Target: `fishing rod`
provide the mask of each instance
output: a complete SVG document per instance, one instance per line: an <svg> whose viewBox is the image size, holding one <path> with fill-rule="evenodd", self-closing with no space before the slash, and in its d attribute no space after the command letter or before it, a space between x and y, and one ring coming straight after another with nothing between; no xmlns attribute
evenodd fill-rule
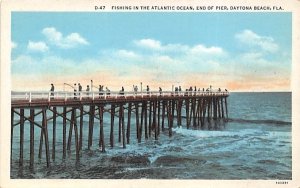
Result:
<svg viewBox="0 0 300 188"><path fill-rule="evenodd" d="M76 88L70 84L66 83L64 83L64 92L65 90L65 85L72 87L74 89Z"/></svg>

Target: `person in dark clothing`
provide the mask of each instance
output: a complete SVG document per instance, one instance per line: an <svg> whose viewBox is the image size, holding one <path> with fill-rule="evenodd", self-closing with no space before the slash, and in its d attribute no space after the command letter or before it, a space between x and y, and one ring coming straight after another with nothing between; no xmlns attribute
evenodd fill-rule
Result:
<svg viewBox="0 0 300 188"><path fill-rule="evenodd" d="M51 94L51 98L54 98L54 86L52 82L51 84L51 89L50 90Z"/></svg>
<svg viewBox="0 0 300 188"><path fill-rule="evenodd" d="M90 88L88 84L87 86L86 91L88 98L89 96Z"/></svg>
<svg viewBox="0 0 300 188"><path fill-rule="evenodd" d="M74 85L74 99L78 98L76 96L77 94L76 83Z"/></svg>
<svg viewBox="0 0 300 188"><path fill-rule="evenodd" d="M120 94L123 95L124 95L124 88L123 85L120 91Z"/></svg>
<svg viewBox="0 0 300 188"><path fill-rule="evenodd" d="M149 93L150 95L150 89L148 85L147 86L146 90L148 95Z"/></svg>
<svg viewBox="0 0 300 188"><path fill-rule="evenodd" d="M80 83L78 83L78 88L79 96L80 96L82 91L82 87Z"/></svg>
<svg viewBox="0 0 300 188"><path fill-rule="evenodd" d="M99 85L99 96L103 95L103 88L104 86L103 85Z"/></svg>
<svg viewBox="0 0 300 188"><path fill-rule="evenodd" d="M161 96L162 93L162 89L163 88L159 87L159 92Z"/></svg>

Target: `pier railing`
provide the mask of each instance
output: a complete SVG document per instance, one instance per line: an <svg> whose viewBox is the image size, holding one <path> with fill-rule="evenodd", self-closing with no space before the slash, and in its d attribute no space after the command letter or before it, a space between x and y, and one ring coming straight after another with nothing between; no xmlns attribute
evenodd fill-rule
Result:
<svg viewBox="0 0 300 188"><path fill-rule="evenodd" d="M49 102L52 100L62 100L66 101L75 99L79 100L90 99L92 100L97 99L111 99L142 98L146 97L148 98L171 97L182 97L187 96L185 97L198 96L228 96L230 92L224 91L161 91L163 92L155 91L148 91L150 92L145 91L141 92L142 91L136 92L132 91L128 92L114 91L108 92L104 91L90 92L86 91L78 92L74 92L58 91L54 92L48 91L30 91L26 92L12 91L11 94L11 100L14 101L20 101L18 100L24 101L31 102L35 100L48 100Z"/></svg>

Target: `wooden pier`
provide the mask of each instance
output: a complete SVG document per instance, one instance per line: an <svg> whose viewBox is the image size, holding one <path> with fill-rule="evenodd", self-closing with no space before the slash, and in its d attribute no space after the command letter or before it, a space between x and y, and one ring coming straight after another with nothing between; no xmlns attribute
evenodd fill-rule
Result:
<svg viewBox="0 0 300 188"><path fill-rule="evenodd" d="M227 100L229 92L199 92L192 91L186 92L126 92L122 93L116 92L105 93L93 92L83 92L79 93L69 92L12 92L11 109L11 157L12 157L14 130L18 126L20 130L19 133L19 166L23 166L24 160L24 129L26 125L30 126L30 143L29 147L30 163L30 168L34 167L34 147L35 143L34 134L40 134L38 158L42 158L43 147L45 152L47 167L49 167L51 159L55 160L56 154L56 140L57 136L62 136L62 158L66 159L66 153L70 150L72 143L72 137L75 137L75 142L76 160L80 160L80 153L83 147L83 128L88 129L87 146L89 150L93 144L93 137L99 136L98 146L104 153L106 147L114 147L115 143L114 133L115 129L115 118L118 118L118 136L117 140L125 149L127 144L130 144L131 139L136 139L139 143L144 139L158 139L162 131L167 131L168 136L172 136L172 129L176 121L177 126L183 125L182 117L185 117L185 124L187 129L192 128L200 128L204 126L205 121L228 119ZM110 118L110 130L109 135L105 135L104 130L104 116L105 112ZM57 134L57 124L59 117L62 122L62 134ZM99 134L94 133L94 126L99 126ZM130 137L132 130L135 130L136 138ZM84 123L83 118L88 116L88 125ZM105 143L104 137L109 136L109 143ZM35 133L35 127L40 128L40 132ZM52 133L48 131L48 126L52 126ZM95 119L99 119L99 124L95 125ZM135 122L131 122L132 116L135 117ZM49 140L49 134L52 134L52 140ZM51 149L48 142L52 142L52 147ZM43 117L37 121L37 116ZM69 130L67 130L67 122L69 125ZM136 126L132 129L132 124Z"/></svg>

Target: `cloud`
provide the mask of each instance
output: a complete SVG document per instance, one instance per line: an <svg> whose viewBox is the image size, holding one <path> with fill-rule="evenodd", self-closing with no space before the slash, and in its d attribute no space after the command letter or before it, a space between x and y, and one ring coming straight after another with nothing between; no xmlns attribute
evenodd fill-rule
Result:
<svg viewBox="0 0 300 188"><path fill-rule="evenodd" d="M147 48L157 50L161 49L161 45L160 41L159 41L152 39L140 39L142 40L137 40L133 42L138 46L145 48Z"/></svg>
<svg viewBox="0 0 300 188"><path fill-rule="evenodd" d="M40 52L45 52L49 50L49 48L44 42L38 41L40 42L35 42L29 41L27 47L27 48L29 51Z"/></svg>
<svg viewBox="0 0 300 188"><path fill-rule="evenodd" d="M42 32L46 37L48 41L52 44L64 49L67 49L74 48L80 45L89 45L89 42L84 38L77 33L72 33L66 36L62 36L64 35L60 32L55 29L57 28L51 27L47 27L42 30Z"/></svg>
<svg viewBox="0 0 300 188"><path fill-rule="evenodd" d="M279 48L279 46L277 45L272 37L265 36L261 36L250 30L245 30L241 32L236 34L235 37L238 41L249 46L250 47L254 47L254 48L258 47L263 50L267 52L271 52L272 53L276 52Z"/></svg>
<svg viewBox="0 0 300 188"><path fill-rule="evenodd" d="M14 49L18 47L18 44L12 41L11 42L11 49Z"/></svg>
<svg viewBox="0 0 300 188"><path fill-rule="evenodd" d="M135 52L126 50L119 50L115 53L121 58L137 58L138 56Z"/></svg>
<svg viewBox="0 0 300 188"><path fill-rule="evenodd" d="M216 55L220 55L224 54L224 52L222 48L213 46L211 47L207 47L203 45L199 44L201 45L197 45L193 47L189 50L190 53L195 55L200 54Z"/></svg>
<svg viewBox="0 0 300 188"><path fill-rule="evenodd" d="M226 55L226 52L221 47L215 46L208 47L202 44L197 44L193 46L186 45L182 44L175 44L171 43L167 44L163 44L159 41L154 39L141 39L139 40L135 40L134 43L137 47L141 47L141 48L150 50L150 52L165 54L170 54L173 56L193 56L198 58L200 56L207 58L207 57L216 58L213 56L222 56Z"/></svg>

